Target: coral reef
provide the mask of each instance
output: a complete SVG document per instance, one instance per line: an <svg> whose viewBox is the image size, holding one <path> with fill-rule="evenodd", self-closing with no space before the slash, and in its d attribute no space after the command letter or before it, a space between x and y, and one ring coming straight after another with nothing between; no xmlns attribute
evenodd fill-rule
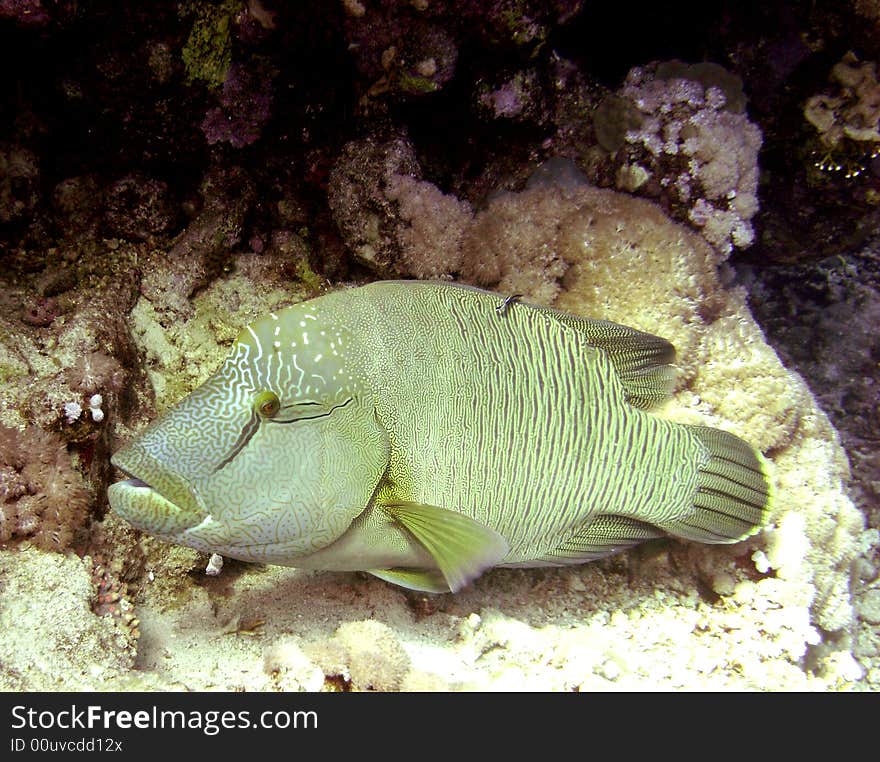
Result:
<svg viewBox="0 0 880 762"><path fill-rule="evenodd" d="M295 638L291 637L281 637L266 649L264 656L264 671L271 676L277 689L285 691L319 691L323 689L325 682L324 672L307 656Z"/></svg>
<svg viewBox="0 0 880 762"><path fill-rule="evenodd" d="M108 189L106 194L104 218L109 231L113 235L135 241L154 241L173 226L174 216L168 196L167 183L137 175L129 175L113 183Z"/></svg>
<svg viewBox="0 0 880 762"><path fill-rule="evenodd" d="M96 177L87 175L70 177L60 181L52 191L52 206L59 222L59 227L75 235L92 239L96 234L95 226L99 223L103 210L103 188Z"/></svg>
<svg viewBox="0 0 880 762"><path fill-rule="evenodd" d="M371 98L391 91L407 95L418 95L437 91L453 77L458 52L455 42L448 32L411 4L383 1L369 9L357 2L343 3L347 36L354 51L359 70L371 83L368 93Z"/></svg>
<svg viewBox="0 0 880 762"><path fill-rule="evenodd" d="M151 260L152 272L143 282L143 293L131 312L132 333L142 352L146 372L150 380L160 409L175 402L202 382L225 357L233 341L246 323L262 314L310 294L315 287L315 276L308 268L305 251L294 250L295 259L291 259L291 247L276 246L261 254L243 253L233 256L229 262L229 275L204 286L198 294L190 298L195 270L185 268L194 261L189 257L178 259L158 255Z"/></svg>
<svg viewBox="0 0 880 762"><path fill-rule="evenodd" d="M875 528L880 527L880 456L878 452L876 426L878 399L876 392L880 377L876 360L880 354L875 328L880 312L880 261L875 240L857 254L782 267L763 269L739 267L739 278L749 289L751 306L786 365L802 373L837 428L851 460L852 476L847 488L857 506L863 510L872 529L867 532L865 554L853 567L853 595L857 621L854 630L853 654L866 671L866 682L873 687L880 685L880 630L877 626L878 568L880 561L880 539Z"/></svg>
<svg viewBox="0 0 880 762"><path fill-rule="evenodd" d="M219 0L95 3L0 0L0 235L0 688L11 689L291 690L860 689L880 687L876 409L876 232L880 227L876 60L880 60L876 1L696 5L642 9L570 0L346 0L337 3ZM706 548L667 540L586 566L559 570L495 570L456 596L414 596L358 574L319 574L226 561L208 566L208 557L140 535L110 512L104 499L112 450L209 375L247 321L290 302L377 277L449 278L659 333L676 343L680 371L674 399L657 414L727 428L761 446L775 466L778 501L766 532L732 548ZM786 366L802 373L840 431L838 436L798 375L785 371L746 308L747 297ZM768 261L798 265L767 271Z"/></svg>
<svg viewBox="0 0 880 762"><path fill-rule="evenodd" d="M230 254L241 239L243 222L253 202L254 188L248 175L241 167L234 166L227 168L213 167L203 179L199 190L202 208L185 229L171 242L166 251L154 249L147 254L148 260L145 267L145 275L140 284L142 294L153 301L162 312L169 313L168 317L186 315L192 311L188 299L225 268ZM169 275L164 264L167 260L175 270Z"/></svg>
<svg viewBox="0 0 880 762"><path fill-rule="evenodd" d="M839 432L849 454L854 478L850 486L856 501L865 511L872 526L880 527L880 460L875 422L880 416L880 402L878 398L880 343L875 328L880 317L880 258L874 241L859 253L785 267L759 269L742 265L737 270L739 280L748 288L750 306L786 365L802 374Z"/></svg>
<svg viewBox="0 0 880 762"><path fill-rule="evenodd" d="M848 630L853 617L849 569L864 548L863 519L841 492L848 468L828 423L802 383L785 371L748 315L741 292L724 290L717 271L718 254L695 234L673 223L654 204L590 186L561 165L523 193L502 195L475 217L456 256L462 268L495 257L497 267L484 278L503 290L519 285L533 298L584 314L601 315L670 337L678 347L681 372L675 404L665 413L681 421L723 426L774 454L780 500L766 534L728 549L673 545L640 567L641 584L632 591L619 581L638 560L623 558L562 572L495 572L417 622L410 621L401 592L349 575L223 569L184 611L159 615L145 601L140 611L144 666L168 678L187 669L183 651L169 662L154 655L174 632L194 644L204 629L235 632L236 642L250 643L255 628L273 643L268 650L248 647L251 661L233 684L298 688L317 685L317 665L333 690L413 686L595 688L609 685L691 687L703 685L710 670L714 686L847 686L864 674L851 657ZM375 645L389 633L374 624L367 651L354 651L342 636L358 630L363 604L379 609L408 657L409 667L392 667L402 657L399 647ZM291 600L312 601L324 594L340 633L316 644L314 630L289 608ZM515 601L546 600L548 589L559 607L542 628ZM226 584L236 591L219 613L209 603L213 587ZM228 682L214 669L186 683L192 687ZM531 252L553 252L558 271ZM544 663L548 651L557 654L550 675ZM422 214L445 214L440 205L422 209ZM713 592L708 604L699 592L703 584ZM812 678L799 666L805 659L813 665ZM625 650L613 646L617 641L638 644ZM355 664L373 665L361 674ZM729 666L719 675L719 659Z"/></svg>
<svg viewBox="0 0 880 762"><path fill-rule="evenodd" d="M13 19L23 26L40 26L46 24L50 18L50 11L43 6L42 0L1 0L0 5L0 18L6 18Z"/></svg>
<svg viewBox="0 0 880 762"><path fill-rule="evenodd" d="M410 668L410 658L390 627L378 621L367 620L346 622L340 626L329 640L316 642L306 647L305 651L321 668L328 679L341 679L341 688L359 691L396 691L401 689L404 679Z"/></svg>
<svg viewBox="0 0 880 762"><path fill-rule="evenodd" d="M232 64L228 69L221 91L218 106L208 110L201 124L201 128L208 143L228 142L233 148L241 148L252 144L260 138L263 125L267 122L271 114L272 97L271 78L267 72L256 69L252 72L239 64Z"/></svg>
<svg viewBox="0 0 880 762"><path fill-rule="evenodd" d="M350 251L364 264L380 272L395 272L394 262L399 256L397 204L386 196L386 190L393 177L398 175L419 179L420 167L411 144L402 137L382 142L371 139L350 142L343 147L338 159L330 173L328 184L328 202L335 222Z"/></svg>
<svg viewBox="0 0 880 762"><path fill-rule="evenodd" d="M35 208L38 198L40 175L37 157L30 151L24 148L0 143L0 223L5 223L25 217Z"/></svg>
<svg viewBox="0 0 880 762"><path fill-rule="evenodd" d="M476 94L478 106L495 119L525 120L538 122L542 120L546 111L539 74L534 68L517 72L493 88L487 83L480 83Z"/></svg>
<svg viewBox="0 0 880 762"><path fill-rule="evenodd" d="M387 199L398 204L397 216L396 242L399 252L395 264L399 274L421 278L439 278L459 270L460 264L457 254L461 248L463 237L472 215L469 204L450 195L444 194L432 183L416 180L410 176L394 174L389 177L385 189L385 195Z"/></svg>
<svg viewBox="0 0 880 762"><path fill-rule="evenodd" d="M139 621L133 613L134 607L128 597L128 584L118 578L123 568L122 562L117 558L109 567L100 555L92 559L92 580L94 588L94 594L91 605L92 610L97 616L109 618L131 644L135 644L140 635Z"/></svg>
<svg viewBox="0 0 880 762"><path fill-rule="evenodd" d="M183 5L184 13L193 18L189 35L181 53L189 81L200 80L215 88L223 84L232 61L232 32L233 22L242 5L240 0L227 0L221 3L214 3L196 0Z"/></svg>
<svg viewBox="0 0 880 762"><path fill-rule="evenodd" d="M75 555L47 554L34 549L24 549L16 551L0 551L0 581L2 585L0 613L0 691L40 690L47 691L68 690L91 691L105 690L109 684L125 685L134 662L136 643L130 633L118 627L111 618L96 615L89 606L95 591L89 559L79 559Z"/></svg>

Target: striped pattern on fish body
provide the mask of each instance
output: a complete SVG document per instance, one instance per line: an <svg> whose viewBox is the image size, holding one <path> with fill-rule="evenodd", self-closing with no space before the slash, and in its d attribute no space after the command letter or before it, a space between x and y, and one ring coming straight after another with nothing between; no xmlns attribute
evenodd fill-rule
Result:
<svg viewBox="0 0 880 762"><path fill-rule="evenodd" d="M446 507L496 529L511 546L504 563L540 558L578 530L596 513L651 517L660 521L687 511L698 468L709 458L698 438L685 429L638 410L625 402L623 385L605 353L589 345L581 334L557 320L552 313L517 304L502 315L496 314L497 297L478 291L416 284L379 291L367 310L361 336L374 336L363 354L374 359L371 377L380 418L393 435L388 488L383 496Z"/></svg>
<svg viewBox="0 0 880 762"><path fill-rule="evenodd" d="M111 487L111 504L130 521L169 540L239 558L323 569L364 569L396 583L425 590L458 589L489 566L579 563L665 533L708 542L733 542L755 532L766 518L770 489L762 458L742 441L721 431L670 423L643 411L669 393L673 349L666 341L625 327L518 303L481 290L447 284L390 281L336 292L268 316L247 327L219 372L113 460L136 479Z"/></svg>

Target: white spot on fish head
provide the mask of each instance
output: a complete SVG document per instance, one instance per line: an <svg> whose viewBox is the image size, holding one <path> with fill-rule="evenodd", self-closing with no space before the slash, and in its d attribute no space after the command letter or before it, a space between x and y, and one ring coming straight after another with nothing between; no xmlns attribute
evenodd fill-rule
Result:
<svg viewBox="0 0 880 762"><path fill-rule="evenodd" d="M351 395L361 376L351 365L354 358L348 356L348 327L320 309L313 303L303 303L272 314L252 324L247 330L253 338L252 343L259 347L256 375L259 379L259 388L266 388L276 392L282 401L307 395L320 401L335 402ZM309 329L309 320L315 324ZM342 321L349 317L343 314Z"/></svg>

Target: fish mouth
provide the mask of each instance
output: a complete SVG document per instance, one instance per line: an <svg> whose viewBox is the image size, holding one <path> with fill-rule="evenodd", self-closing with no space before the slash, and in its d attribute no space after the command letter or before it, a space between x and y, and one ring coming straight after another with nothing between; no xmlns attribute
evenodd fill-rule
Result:
<svg viewBox="0 0 880 762"><path fill-rule="evenodd" d="M186 479L165 467L135 443L113 455L110 462L132 478L113 483L108 489L108 498L112 509L135 527L156 535L174 537L203 522L209 514L200 507L193 488Z"/></svg>

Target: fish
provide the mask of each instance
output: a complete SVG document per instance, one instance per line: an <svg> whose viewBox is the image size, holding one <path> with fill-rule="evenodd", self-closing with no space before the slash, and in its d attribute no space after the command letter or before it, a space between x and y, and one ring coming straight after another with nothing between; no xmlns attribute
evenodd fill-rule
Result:
<svg viewBox="0 0 880 762"><path fill-rule="evenodd" d="M329 293L271 313L244 327L218 371L112 456L112 463L129 477L108 487L109 506L130 524L165 541L240 560L328 571L364 571L399 586L426 592L457 592L492 567L566 566L591 561L656 538L670 537L710 544L738 542L758 532L768 519L773 499L768 461L746 441L720 429L672 422L650 411L670 396L675 380L675 349L667 340L617 323L583 317L453 282L380 281Z"/></svg>

